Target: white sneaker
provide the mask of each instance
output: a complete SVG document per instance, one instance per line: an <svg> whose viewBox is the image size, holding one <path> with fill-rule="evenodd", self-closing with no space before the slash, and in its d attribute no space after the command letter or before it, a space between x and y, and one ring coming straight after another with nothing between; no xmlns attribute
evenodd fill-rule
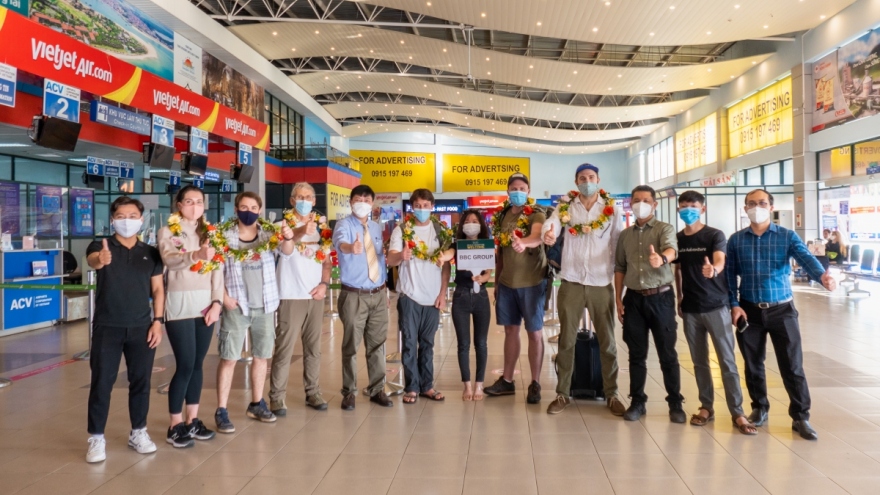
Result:
<svg viewBox="0 0 880 495"><path fill-rule="evenodd" d="M149 454L157 451L157 447L148 434L146 428L131 431L128 444L130 448L141 454Z"/></svg>
<svg viewBox="0 0 880 495"><path fill-rule="evenodd" d="M103 437L91 437L88 439L89 447L86 457L86 461L89 463L95 463L104 461L106 458L106 454L105 450L106 442Z"/></svg>

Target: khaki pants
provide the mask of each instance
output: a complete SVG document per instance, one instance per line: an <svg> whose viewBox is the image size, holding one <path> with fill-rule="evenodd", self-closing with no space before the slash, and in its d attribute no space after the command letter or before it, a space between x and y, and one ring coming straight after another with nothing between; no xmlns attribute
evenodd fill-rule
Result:
<svg viewBox="0 0 880 495"><path fill-rule="evenodd" d="M386 291L382 291L372 294L360 294L353 292L341 291L338 301L338 309L344 332L342 346L343 394L352 394L357 392L357 368L356 355L362 339L365 345L369 382L367 392L372 396L384 390L386 365L384 345L387 337L388 325L388 312Z"/></svg>
<svg viewBox="0 0 880 495"><path fill-rule="evenodd" d="M272 402L277 403L285 400L291 362L296 342L302 336L303 367L303 383L306 395L309 396L320 393L319 382L321 349L320 344L323 321L323 300L307 299L309 300L280 300L278 325L275 331L275 347L272 361L269 398Z"/></svg>
<svg viewBox="0 0 880 495"><path fill-rule="evenodd" d="M556 361L558 372L557 394L569 397L574 363L574 351L579 324L585 307L588 309L599 344L604 391L606 398L610 399L616 395L618 390L617 381L618 370L616 344L614 334L614 321L615 315L613 289L611 284L603 287L589 286L562 280L557 297L558 312L561 326Z"/></svg>

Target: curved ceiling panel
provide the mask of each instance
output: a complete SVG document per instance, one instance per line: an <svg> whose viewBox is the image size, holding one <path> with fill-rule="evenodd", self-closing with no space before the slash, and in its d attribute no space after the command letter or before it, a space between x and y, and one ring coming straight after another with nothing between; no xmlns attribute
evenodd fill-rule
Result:
<svg viewBox="0 0 880 495"><path fill-rule="evenodd" d="M525 151L574 155L597 153L622 149L637 143L637 139L604 144L585 145L581 144L551 144L536 142L519 141L519 140L470 132L462 130L422 124L386 123L387 124L370 123L353 125L343 127L343 137L352 138L383 133L406 132L424 132L438 134L489 146ZM356 149L357 143L352 143L352 149Z"/></svg>
<svg viewBox="0 0 880 495"><path fill-rule="evenodd" d="M601 43L611 43L623 45L692 45L729 42L777 35L810 29L854 2L854 0L733 0L726 2L699 0L671 0L667 2L646 2L642 0L579 1L563 0L485 0L481 2L470 0L369 0L370 4L399 9L481 28L532 35Z"/></svg>
<svg viewBox="0 0 880 495"><path fill-rule="evenodd" d="M674 92L721 85L769 57L771 53L705 64L669 67L637 67L623 68L565 62L514 55L471 47L471 74L476 78L508 84L576 93L604 95L624 95ZM359 26L311 23L286 23L280 22L232 26L230 30L269 60L329 56L390 60L403 64L414 64L456 74L468 74L469 49L465 45L391 31Z"/></svg>
<svg viewBox="0 0 880 495"><path fill-rule="evenodd" d="M699 97L648 105L592 107L535 101L524 101L518 98L494 95L434 82L423 78L402 77L376 73L356 74L341 72L322 73L315 72L294 75L290 78L311 95L353 92L400 94L443 102L452 105L505 115L582 124L625 122L648 120L673 116L692 107L706 97Z"/></svg>
<svg viewBox="0 0 880 495"><path fill-rule="evenodd" d="M396 104L346 102L326 105L323 107L334 117L339 120L353 118L384 116L406 117L446 122L473 129L523 138L560 142L581 142L614 140L638 137L651 133L663 124L659 123L635 127L601 130L591 130L579 131L567 129L557 129L497 121L427 106Z"/></svg>

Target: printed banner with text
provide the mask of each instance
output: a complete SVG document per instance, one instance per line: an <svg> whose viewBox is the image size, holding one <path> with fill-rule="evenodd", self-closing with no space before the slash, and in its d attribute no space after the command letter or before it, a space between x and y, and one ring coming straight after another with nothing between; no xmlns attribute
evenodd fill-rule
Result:
<svg viewBox="0 0 880 495"><path fill-rule="evenodd" d="M813 64L813 101L815 106L812 115L812 131L817 132L849 121L880 114L880 30L874 30L822 58Z"/></svg>
<svg viewBox="0 0 880 495"><path fill-rule="evenodd" d="M717 162L717 139L716 128L717 113L712 114L689 126L675 134L676 165L676 171L680 173Z"/></svg>
<svg viewBox="0 0 880 495"><path fill-rule="evenodd" d="M369 185L376 192L410 192L416 189L424 188L435 192L435 179L436 175L435 158L434 153L386 152L380 151L350 150L350 156L360 159L360 171L362 175L362 183Z"/></svg>
<svg viewBox="0 0 880 495"><path fill-rule="evenodd" d="M793 134L791 77L787 77L731 106L728 110L729 156L731 158L792 140Z"/></svg>
<svg viewBox="0 0 880 495"><path fill-rule="evenodd" d="M530 176L530 163L529 158L460 155L443 155L443 192L462 192L501 191L507 189L507 181L510 175L517 172Z"/></svg>
<svg viewBox="0 0 880 495"><path fill-rule="evenodd" d="M328 220L341 220L351 214L350 199L351 189L346 188L330 184L327 184L327 214Z"/></svg>

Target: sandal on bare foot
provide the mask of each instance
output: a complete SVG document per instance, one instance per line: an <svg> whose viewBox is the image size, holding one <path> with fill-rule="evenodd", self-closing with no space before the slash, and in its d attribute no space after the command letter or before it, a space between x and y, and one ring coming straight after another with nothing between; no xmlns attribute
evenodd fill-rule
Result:
<svg viewBox="0 0 880 495"><path fill-rule="evenodd" d="M714 415L714 411L703 407L700 407L697 414L692 415L690 422L690 424L697 426L704 426L715 419ZM704 410L707 414L703 415Z"/></svg>
<svg viewBox="0 0 880 495"><path fill-rule="evenodd" d="M464 389L462 396L462 400L465 401L469 401L473 400L474 394L470 386L469 382L467 382Z"/></svg>
<svg viewBox="0 0 880 495"><path fill-rule="evenodd" d="M433 389L419 394L422 397L424 397L434 401L441 401L445 400L445 396L441 393Z"/></svg>
<svg viewBox="0 0 880 495"><path fill-rule="evenodd" d="M747 435L757 435L758 433L757 427L749 421L745 415L741 415L733 419L733 424L742 434ZM743 423L736 422L741 418L747 420Z"/></svg>
<svg viewBox="0 0 880 495"><path fill-rule="evenodd" d="M473 400L476 401L482 401L484 397L483 391L483 387L482 383L480 383L475 386L475 390L473 396Z"/></svg>
<svg viewBox="0 0 880 495"><path fill-rule="evenodd" d="M406 404L414 404L417 402L418 396L415 392L407 392L403 397L403 403Z"/></svg>

